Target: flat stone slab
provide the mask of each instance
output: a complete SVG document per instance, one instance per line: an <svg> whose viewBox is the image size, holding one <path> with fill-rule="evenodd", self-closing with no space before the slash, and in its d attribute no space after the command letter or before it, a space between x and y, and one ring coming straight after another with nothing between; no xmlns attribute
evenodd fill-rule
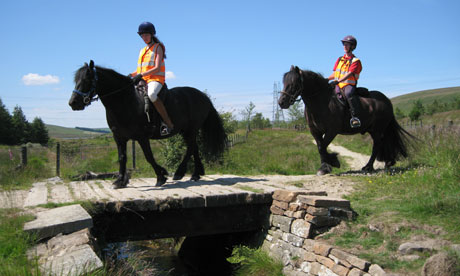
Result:
<svg viewBox="0 0 460 276"><path fill-rule="evenodd" d="M52 209L37 213L37 217L34 221L28 222L24 225L24 231L36 233L39 240L42 239L55 236L60 233L64 233L65 234L74 232L86 228L90 228L94 225L91 216L78 204L76 204Z"/></svg>
<svg viewBox="0 0 460 276"><path fill-rule="evenodd" d="M299 195L297 198L299 202L308 204L309 205L316 207L339 207L350 208L350 202L347 200L339 198L328 197L322 196L317 196Z"/></svg>
<svg viewBox="0 0 460 276"><path fill-rule="evenodd" d="M33 259L37 258L41 270L44 275L82 275L103 267L103 263L95 253L90 245L92 240L89 230L87 228L68 235L60 234L43 243L38 244L27 252L28 258Z"/></svg>

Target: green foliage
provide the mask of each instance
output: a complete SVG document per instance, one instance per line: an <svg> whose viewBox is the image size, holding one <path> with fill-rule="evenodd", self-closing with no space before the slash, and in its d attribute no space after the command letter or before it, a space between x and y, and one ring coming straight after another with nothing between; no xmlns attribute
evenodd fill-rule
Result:
<svg viewBox="0 0 460 276"><path fill-rule="evenodd" d="M404 111L403 113L399 107L396 107L395 110L395 115L396 119L400 119L405 117Z"/></svg>
<svg viewBox="0 0 460 276"><path fill-rule="evenodd" d="M239 268L235 271L234 275L239 276L244 276L248 275L257 276L282 276L283 265L280 261L274 260L268 256L268 254L260 249L252 249L248 247L244 246L239 246L234 248L232 252L232 256L227 259L230 263L239 265Z"/></svg>
<svg viewBox="0 0 460 276"><path fill-rule="evenodd" d="M14 109L13 114L11 117L0 98L0 144L12 145L16 145L23 144L30 142L35 143L39 143L43 145L47 144L49 139L48 132L43 122L40 118L35 118L32 124L28 122L20 106L16 106Z"/></svg>
<svg viewBox="0 0 460 276"><path fill-rule="evenodd" d="M37 262L29 261L26 256L27 249L33 245L34 239L22 230L25 222L31 220L33 217L29 215L18 215L18 211L11 209L0 209L0 275L40 275Z"/></svg>
<svg viewBox="0 0 460 276"><path fill-rule="evenodd" d="M420 100L416 100L413 104L413 106L410 112L409 113L409 118L412 120L410 121L415 121L419 120L420 116L424 114L424 109L423 105Z"/></svg>

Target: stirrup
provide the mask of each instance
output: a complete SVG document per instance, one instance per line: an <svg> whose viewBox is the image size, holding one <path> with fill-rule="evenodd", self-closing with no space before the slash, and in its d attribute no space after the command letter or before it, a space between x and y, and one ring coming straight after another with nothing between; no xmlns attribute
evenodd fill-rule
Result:
<svg viewBox="0 0 460 276"><path fill-rule="evenodd" d="M351 128L357 128L361 126L361 122L360 122L359 118L353 116L350 120L350 124Z"/></svg>
<svg viewBox="0 0 460 276"><path fill-rule="evenodd" d="M160 135L163 136L169 135L171 131L167 125L163 122L161 122L160 131Z"/></svg>

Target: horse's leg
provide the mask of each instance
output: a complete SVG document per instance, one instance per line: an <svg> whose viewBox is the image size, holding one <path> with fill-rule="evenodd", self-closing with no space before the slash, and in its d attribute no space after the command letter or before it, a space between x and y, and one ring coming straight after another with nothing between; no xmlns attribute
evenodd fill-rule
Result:
<svg viewBox="0 0 460 276"><path fill-rule="evenodd" d="M362 169L364 171L369 172L374 171L373 165L376 158L379 150L381 149L382 141L382 133L380 132L372 132L370 134L373 140L372 154L368 162Z"/></svg>
<svg viewBox="0 0 460 276"><path fill-rule="evenodd" d="M127 157L126 153L127 145L127 140L125 139L115 138L115 143L116 141L118 151L119 167L119 175L117 179L113 182L113 185L115 189L122 188L126 187L129 182L129 176L126 170Z"/></svg>
<svg viewBox="0 0 460 276"><path fill-rule="evenodd" d="M157 176L157 181L156 186L160 186L166 183L168 173L166 169L157 164L155 160L150 146L149 139L145 138L141 139L139 139L138 142L140 145L147 161L151 165L155 172Z"/></svg>
<svg viewBox="0 0 460 276"><path fill-rule="evenodd" d="M177 169L174 175L174 180L178 180L182 179L185 174L189 160L192 155L194 156L194 160L195 168L191 180L196 181L200 179L200 174L203 175L204 173L204 169L198 154L198 147L196 141L196 135L197 135L196 131L188 131L183 134L184 140L186 144L187 148L185 155L181 163Z"/></svg>
<svg viewBox="0 0 460 276"><path fill-rule="evenodd" d="M194 158L194 171L191 178L192 181L198 181L200 178L200 176L205 174L204 167L202 163L201 159L199 155L199 151L198 146L196 140L196 132L188 137L188 141L186 141L188 149L189 148L191 148L191 151Z"/></svg>
<svg viewBox="0 0 460 276"><path fill-rule="evenodd" d="M323 175L332 172L332 166L340 168L340 163L337 157L337 154L331 154L327 152L327 147L335 137L337 133L326 133L323 138L322 133L312 131L312 134L316 142L318 150L321 160L321 165L317 172L317 175Z"/></svg>

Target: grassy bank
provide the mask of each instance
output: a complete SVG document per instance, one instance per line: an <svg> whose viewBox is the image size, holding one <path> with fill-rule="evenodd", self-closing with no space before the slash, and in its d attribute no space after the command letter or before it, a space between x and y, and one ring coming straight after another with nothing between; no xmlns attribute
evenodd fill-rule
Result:
<svg viewBox="0 0 460 276"><path fill-rule="evenodd" d="M355 253L361 257L378 264L385 268L407 275L419 275L422 266L431 253L419 253L419 260L409 261L397 257L397 250L400 244L417 236L426 239L438 239L447 240L453 243L460 243L460 170L460 146L458 142L460 135L460 130L454 128L447 130L440 130L434 133L428 129L419 129L413 132L420 140L411 150L411 159L398 163L398 167L392 173L388 173L356 178L358 183L356 191L347 198L352 202L352 207L359 215L357 220L324 237L333 243Z"/></svg>

